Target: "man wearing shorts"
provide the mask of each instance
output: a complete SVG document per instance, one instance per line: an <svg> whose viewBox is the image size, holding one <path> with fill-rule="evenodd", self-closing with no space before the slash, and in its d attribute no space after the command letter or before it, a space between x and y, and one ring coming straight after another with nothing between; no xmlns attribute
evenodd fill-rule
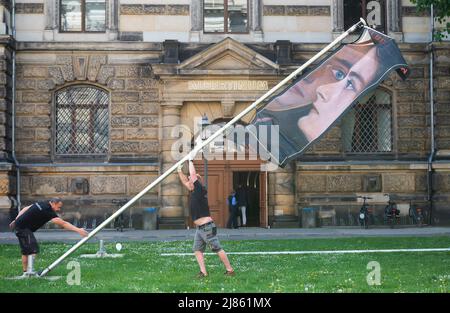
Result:
<svg viewBox="0 0 450 313"><path fill-rule="evenodd" d="M194 241L193 250L200 268L200 271L197 277L205 277L208 275L206 269L203 254L208 243L212 251L217 253L220 259L223 263L226 269L225 276L234 276L234 270L232 268L225 252L220 245L217 235L217 228L210 214L207 197L207 191L200 181L201 177L197 174L192 160L189 160L189 178L184 175L182 171L182 165L178 167L178 173L181 181L191 193L190 202L190 211L192 219L196 227L196 231Z"/></svg>
<svg viewBox="0 0 450 313"><path fill-rule="evenodd" d="M76 232L85 238L88 234L84 229L76 227L60 218L56 213L59 212L63 204L61 198L54 198L49 201L37 202L21 210L15 220L10 223L10 228L14 230L20 245L22 256L22 265L24 274L27 270L28 262L28 256L32 254L34 258L39 252L39 246L33 233L44 225L49 221L51 221L62 228Z"/></svg>

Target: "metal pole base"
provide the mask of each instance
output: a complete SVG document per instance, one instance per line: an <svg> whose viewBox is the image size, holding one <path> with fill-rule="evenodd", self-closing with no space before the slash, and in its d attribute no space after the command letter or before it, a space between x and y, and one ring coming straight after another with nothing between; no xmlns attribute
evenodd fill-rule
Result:
<svg viewBox="0 0 450 313"><path fill-rule="evenodd" d="M50 276L40 277L38 273L35 272L33 273L24 272L24 274L20 276L8 277L7 277L4 279L11 280L21 280L25 279L42 278L50 281L54 281L58 280L62 278L62 276Z"/></svg>
<svg viewBox="0 0 450 313"><path fill-rule="evenodd" d="M123 257L123 254L108 254L104 246L104 241L102 240L100 240L99 245L99 250L94 254L84 254L79 257L86 258L114 258Z"/></svg>

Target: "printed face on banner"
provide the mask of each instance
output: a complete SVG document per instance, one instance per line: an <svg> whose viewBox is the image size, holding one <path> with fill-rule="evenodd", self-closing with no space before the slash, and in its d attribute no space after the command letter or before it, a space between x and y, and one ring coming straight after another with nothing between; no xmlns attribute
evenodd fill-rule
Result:
<svg viewBox="0 0 450 313"><path fill-rule="evenodd" d="M313 97L310 99L311 109L308 114L300 118L297 124L300 131L304 133L308 141L312 141L320 136L345 110L357 97L367 85L368 81L372 80L379 65L375 57L375 49L373 48L362 57L356 58L360 53L357 50L351 49L346 46L324 65L321 76L315 73L310 80L323 81L309 88Z"/></svg>
<svg viewBox="0 0 450 313"><path fill-rule="evenodd" d="M366 33L365 39L353 44L347 44L324 61L313 71L302 78L291 86L280 95L272 99L266 106L259 110L252 124L256 126L263 125L279 125L279 150L279 162L281 166L290 158L298 154L310 143L319 138L362 94L376 87L387 73L401 65L406 65L397 47L389 37L387 41L376 32L376 41Z"/></svg>

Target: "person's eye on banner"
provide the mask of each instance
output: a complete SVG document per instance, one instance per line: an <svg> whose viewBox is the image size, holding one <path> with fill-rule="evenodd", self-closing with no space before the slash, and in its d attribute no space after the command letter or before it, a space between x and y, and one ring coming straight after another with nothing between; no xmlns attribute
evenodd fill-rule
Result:
<svg viewBox="0 0 450 313"><path fill-rule="evenodd" d="M282 167L305 151L307 147L317 140L360 99L373 90L395 69L402 79L406 79L409 72L408 66L394 40L389 37L370 28L366 27L359 39L354 43L344 45L318 65L315 69L304 75L291 84L283 93L267 101L257 109L256 115L247 129L259 142L259 146L264 148L271 156L272 162L276 162ZM278 132L265 134L267 128L278 125ZM278 143L277 147L270 145L274 141ZM267 136L277 136L277 138L268 139ZM259 128L264 129L263 135Z"/></svg>

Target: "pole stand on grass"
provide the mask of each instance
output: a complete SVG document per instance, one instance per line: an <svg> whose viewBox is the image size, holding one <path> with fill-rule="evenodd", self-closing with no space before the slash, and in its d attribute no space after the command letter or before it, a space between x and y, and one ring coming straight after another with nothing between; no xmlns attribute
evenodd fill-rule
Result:
<svg viewBox="0 0 450 313"><path fill-rule="evenodd" d="M84 254L79 257L86 258L114 258L123 257L123 254L108 254L104 246L104 240L99 240L99 250L94 254Z"/></svg>
<svg viewBox="0 0 450 313"><path fill-rule="evenodd" d="M18 280L34 278L39 278L40 276L38 272L35 272L34 267L34 259L35 259L33 255L28 255L27 258L27 270L20 276L10 277L5 279L14 280ZM53 281L57 280L61 278L61 276L47 276L46 279L49 280Z"/></svg>
<svg viewBox="0 0 450 313"><path fill-rule="evenodd" d="M226 130L250 112L258 107L258 105L271 96L282 87L294 79L300 74L309 66L316 61L332 48L342 41L344 39L351 33L357 30L359 27L367 25L365 21L361 18L359 22L355 24L342 34L313 57L285 78L283 80L246 108L213 134L207 139L194 147L194 149L190 152L194 155L201 151L202 148L208 145ZM40 277L44 276L53 269L72 253L75 251L86 242L132 205L149 191L156 186L179 167L178 166L189 160L191 154L188 154L176 163L149 185L98 226L86 237L82 239L76 244L41 272Z"/></svg>
<svg viewBox="0 0 450 313"><path fill-rule="evenodd" d="M107 254L106 250L104 246L104 242L105 241L101 240L99 242L99 249L96 254L100 256L101 257Z"/></svg>

